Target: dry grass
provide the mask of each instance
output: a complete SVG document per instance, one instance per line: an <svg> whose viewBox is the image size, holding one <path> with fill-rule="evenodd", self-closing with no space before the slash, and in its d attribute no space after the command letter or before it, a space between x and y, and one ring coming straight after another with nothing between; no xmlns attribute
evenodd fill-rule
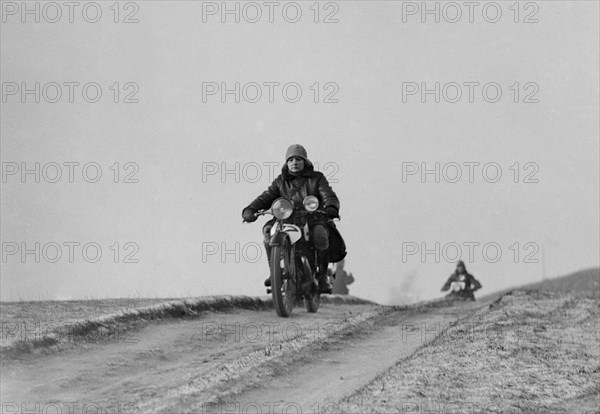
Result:
<svg viewBox="0 0 600 414"><path fill-rule="evenodd" d="M394 368L340 404L340 412L423 412L429 410L440 412L507 412L511 413L540 412L598 412L598 385L600 381L600 348L598 328L600 313L600 298L595 295L515 291L502 297L486 309L458 322L407 360L399 362Z"/></svg>
<svg viewBox="0 0 600 414"><path fill-rule="evenodd" d="M170 298L156 299L133 299L122 298L118 299L104 299L57 301L36 301L14 302L0 302L0 322L3 324L20 323L33 324L42 322L47 323L54 323L58 324L96 318L104 315L117 313L150 306L175 300Z"/></svg>
<svg viewBox="0 0 600 414"><path fill-rule="evenodd" d="M0 350L0 357L16 357L35 351L45 352L58 350L78 342L97 342L138 330L150 321L177 318L196 317L204 311L222 312L234 309L257 310L272 310L272 300L266 296L262 298L241 296L215 296L184 299L119 299L72 301L8 302L0 303L0 320L2 324L2 340ZM331 295L322 297L322 304L372 304L372 302L350 296Z"/></svg>

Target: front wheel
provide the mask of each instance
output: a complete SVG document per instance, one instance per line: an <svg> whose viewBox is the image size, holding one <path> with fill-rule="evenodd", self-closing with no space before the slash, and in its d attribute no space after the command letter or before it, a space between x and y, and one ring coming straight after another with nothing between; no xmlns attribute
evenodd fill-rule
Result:
<svg viewBox="0 0 600 414"><path fill-rule="evenodd" d="M281 317L288 317L292 312L295 302L295 284L290 272L290 268L288 243L284 241L283 246L273 246L271 254L271 281L273 302L277 313Z"/></svg>
<svg viewBox="0 0 600 414"><path fill-rule="evenodd" d="M304 302L307 312L312 313L316 313L319 308L321 300L321 295L318 291L318 287L314 278L314 274L306 257L302 257L303 270L305 277L308 282L307 290L305 291L304 298Z"/></svg>
<svg viewBox="0 0 600 414"><path fill-rule="evenodd" d="M316 313L318 310L320 305L321 299L321 293L317 293L313 295L305 295L304 300L306 310L310 313Z"/></svg>

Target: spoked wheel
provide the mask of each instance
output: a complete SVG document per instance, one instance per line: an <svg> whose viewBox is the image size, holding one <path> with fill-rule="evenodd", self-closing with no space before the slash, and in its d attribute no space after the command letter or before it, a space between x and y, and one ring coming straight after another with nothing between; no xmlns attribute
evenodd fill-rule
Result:
<svg viewBox="0 0 600 414"><path fill-rule="evenodd" d="M282 246L272 246L271 269L271 281L273 302L277 313L280 317L288 317L292 312L295 302L295 282L290 274L290 264L288 255L287 242Z"/></svg>
<svg viewBox="0 0 600 414"><path fill-rule="evenodd" d="M302 257L302 261L303 269L304 274L307 279L311 279L311 281L308 285L307 290L304 294L304 302L307 312L312 313L316 313L320 305L321 299L321 295L318 291L318 287L314 279L311 268L306 257Z"/></svg>

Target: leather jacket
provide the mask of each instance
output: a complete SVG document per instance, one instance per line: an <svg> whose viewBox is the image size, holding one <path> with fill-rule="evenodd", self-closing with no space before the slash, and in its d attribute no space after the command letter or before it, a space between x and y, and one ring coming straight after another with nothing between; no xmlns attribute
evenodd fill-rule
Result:
<svg viewBox="0 0 600 414"><path fill-rule="evenodd" d="M251 208L257 211L270 208L274 200L281 197L291 200L295 207L302 207L302 202L306 196L311 195L316 196L319 200L319 208L324 209L328 207L334 207L339 211L340 205L339 200L329 184L326 178L321 172L315 171L312 163L308 162L303 171L298 174L292 174L288 169L286 164L282 169L282 172L272 183L268 188L245 208Z"/></svg>

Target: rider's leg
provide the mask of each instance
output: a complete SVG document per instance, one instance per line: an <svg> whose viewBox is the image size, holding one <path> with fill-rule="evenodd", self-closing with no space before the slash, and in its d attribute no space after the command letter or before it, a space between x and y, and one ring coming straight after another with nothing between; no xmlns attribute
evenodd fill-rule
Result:
<svg viewBox="0 0 600 414"><path fill-rule="evenodd" d="M319 266L319 271L318 276L330 276L328 273L328 264L329 264L327 252L325 251L321 251L317 252L317 258Z"/></svg>
<svg viewBox="0 0 600 414"><path fill-rule="evenodd" d="M317 275L320 293L332 293L332 286L329 280L327 273L328 260L327 255L327 250L329 247L329 233L327 227L322 224L316 224L312 229L312 241L314 246L317 251L317 258L319 262L319 271Z"/></svg>
<svg viewBox="0 0 600 414"><path fill-rule="evenodd" d="M267 260L269 267L269 275L265 281L264 280L264 285L268 287L271 286L270 275L271 248L269 245L270 241L270 233L271 229L274 224L275 220L273 219L267 222L263 227L264 246L267 254Z"/></svg>
<svg viewBox="0 0 600 414"><path fill-rule="evenodd" d="M312 229L312 239L314 247L319 251L326 251L329 247L329 233L325 225L321 224L315 224Z"/></svg>

